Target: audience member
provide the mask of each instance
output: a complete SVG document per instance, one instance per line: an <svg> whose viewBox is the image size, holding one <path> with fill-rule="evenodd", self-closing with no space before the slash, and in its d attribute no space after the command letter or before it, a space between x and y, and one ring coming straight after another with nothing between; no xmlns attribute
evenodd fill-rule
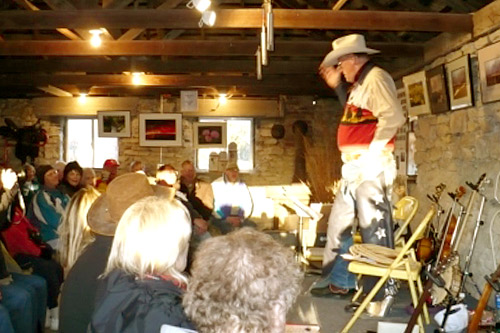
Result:
<svg viewBox="0 0 500 333"><path fill-rule="evenodd" d="M69 272L62 290L60 310L60 333L86 333L92 315L97 287L97 278L104 272L110 251L117 224L126 209L140 199L153 195L165 195L169 190L165 188L150 185L145 175L134 173L127 173L116 178L107 188L106 193L97 198L91 206L87 215L87 222L96 240L86 247Z"/></svg>
<svg viewBox="0 0 500 333"><path fill-rule="evenodd" d="M3 309L7 309L10 318L1 318L0 332L9 332L11 328L18 332L34 332L40 329L44 324L47 301L47 289L45 279L39 276L23 274L22 270L10 256L0 241L0 298ZM0 173L1 184L0 215L0 229L5 229L9 227L10 222L7 218L9 214L9 207L12 201L19 196L17 181L17 175L10 169L2 169ZM48 322L49 326L52 324Z"/></svg>
<svg viewBox="0 0 500 333"><path fill-rule="evenodd" d="M256 224L248 219L251 215L253 208L253 201L249 190L246 184L240 180L239 173L239 169L236 163L229 163L226 168L224 175L212 182L212 186L214 197L214 210L210 222L215 227L223 234L225 234L243 226L256 227Z"/></svg>
<svg viewBox="0 0 500 333"><path fill-rule="evenodd" d="M196 211L206 220L210 219L214 205L213 203L214 197L212 187L209 183L202 180L197 177L195 168L192 162L186 159L181 166L180 191L186 195L188 200Z"/></svg>
<svg viewBox="0 0 500 333"><path fill-rule="evenodd" d="M129 167L129 171L132 172L136 172L145 173L144 167L142 162L137 160L133 160L135 161L132 161Z"/></svg>
<svg viewBox="0 0 500 333"><path fill-rule="evenodd" d="M26 217L22 197L18 192L11 201L6 218L9 223L2 230L2 235L8 252L22 268L30 268L34 274L44 278L47 284L48 296L47 300L48 314L48 323L52 329L57 330L58 326L58 298L61 285L63 281L63 269L56 261L52 259L52 248L43 242L40 238L38 232L30 223ZM12 172L9 176L7 173L2 173L2 184L8 184L12 181L18 180L16 174ZM7 179L8 177L13 179Z"/></svg>
<svg viewBox="0 0 500 333"><path fill-rule="evenodd" d="M89 186L81 189L73 196L68 205L58 230L60 242L59 257L61 263L67 272L69 271L87 245L94 241L94 237L87 223L87 214L92 204L101 194L93 187Z"/></svg>
<svg viewBox="0 0 500 333"><path fill-rule="evenodd" d="M200 333L225 332L237 333L256 332L284 332L286 314L299 293L303 274L295 260L293 252L274 240L270 236L250 228L243 228L227 235L212 238L201 244L191 270L191 277L183 301L186 313L193 322Z"/></svg>
<svg viewBox="0 0 500 333"><path fill-rule="evenodd" d="M58 187L60 191L69 196L70 198L82 187L80 183L82 178L83 170L77 161L72 161L67 164L64 169L63 179L62 180Z"/></svg>
<svg viewBox="0 0 500 333"><path fill-rule="evenodd" d="M182 305L182 296L187 280L182 273L186 266L189 241L191 233L191 225L189 215L185 207L176 200L164 198L147 197L130 206L122 217L118 225L102 283L105 287L103 294L98 296L91 326L91 332L159 332L162 324L188 328L194 328L185 315Z"/></svg>
<svg viewBox="0 0 500 333"><path fill-rule="evenodd" d="M157 170L156 179L158 185L169 187L176 190L175 195L176 199L180 201L187 209L191 218L193 229L190 255L193 251L194 251L199 243L210 236L208 232L208 223L202 216L193 206L188 200L185 194L179 191L178 173L173 166L169 164L164 164ZM188 258L191 259L191 256Z"/></svg>
<svg viewBox="0 0 500 333"><path fill-rule="evenodd" d="M23 165L23 170L25 174L24 180L20 183L21 187L21 191L24 201L26 207L29 207L33 198L36 193L41 187L36 179L36 171L34 166L28 163Z"/></svg>
<svg viewBox="0 0 500 333"><path fill-rule="evenodd" d="M96 187L99 192L104 193L106 192L107 185L117 177L119 164L116 160L112 159L108 159L104 162L103 167L103 169L100 177L97 178L96 183Z"/></svg>
<svg viewBox="0 0 500 333"><path fill-rule="evenodd" d="M61 183L63 179L64 171L65 165L66 167L66 162L62 161L57 161L56 163L55 161L54 167L58 172L59 183Z"/></svg>
<svg viewBox="0 0 500 333"><path fill-rule="evenodd" d="M96 174L93 168L83 168L82 176L81 181L81 186L83 187L92 186L90 187L95 187L96 185L96 181L97 179Z"/></svg>
<svg viewBox="0 0 500 333"><path fill-rule="evenodd" d="M49 165L40 165L37 170L37 177L42 187L36 194L28 211L28 217L30 221L40 232L42 240L56 250L58 249L58 240L57 229L59 225L66 206L69 200L69 197L56 188L59 182L58 171Z"/></svg>

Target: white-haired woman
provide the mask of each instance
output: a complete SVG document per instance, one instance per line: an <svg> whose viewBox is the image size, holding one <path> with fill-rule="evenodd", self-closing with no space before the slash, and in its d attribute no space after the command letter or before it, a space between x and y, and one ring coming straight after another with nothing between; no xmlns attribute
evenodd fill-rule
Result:
<svg viewBox="0 0 500 333"><path fill-rule="evenodd" d="M299 293L303 275L291 251L274 240L268 235L250 228L244 228L223 236L208 239L200 245L191 270L190 282L183 300L186 313L193 322L200 333L271 333L284 332L286 314Z"/></svg>
<svg viewBox="0 0 500 333"><path fill-rule="evenodd" d="M91 205L101 194L93 187L84 187L75 193L71 199L67 207L62 221L57 230L59 237L59 259L64 268L66 273L69 271L87 245L95 240L87 223L87 214Z"/></svg>
<svg viewBox="0 0 500 333"><path fill-rule="evenodd" d="M187 280L181 272L185 269L191 231L190 217L184 206L175 200L155 197L147 197L136 202L125 211L117 227L107 266L103 275L104 279L101 290L98 294L91 325L92 332L159 332L163 324L186 328L194 328L185 315L182 305L182 296Z"/></svg>

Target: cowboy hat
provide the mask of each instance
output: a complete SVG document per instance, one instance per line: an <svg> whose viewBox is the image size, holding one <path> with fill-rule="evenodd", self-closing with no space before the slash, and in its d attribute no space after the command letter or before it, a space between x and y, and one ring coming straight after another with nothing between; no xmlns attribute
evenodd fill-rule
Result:
<svg viewBox="0 0 500 333"><path fill-rule="evenodd" d="M360 53L372 54L379 53L380 51L372 49L366 47L366 44L364 36L359 34L351 34L339 38L334 40L332 44L333 51L329 52L322 62L321 67L327 67L337 65L339 58L347 54Z"/></svg>
<svg viewBox="0 0 500 333"><path fill-rule="evenodd" d="M114 236L115 231L119 221L126 209L139 200L146 197L151 196L166 197L171 199L175 194L175 190L167 187L151 185L144 174L136 173L127 173L114 179L107 187L106 192L97 199L90 208L87 217L87 221L90 228L95 233L106 236Z"/></svg>

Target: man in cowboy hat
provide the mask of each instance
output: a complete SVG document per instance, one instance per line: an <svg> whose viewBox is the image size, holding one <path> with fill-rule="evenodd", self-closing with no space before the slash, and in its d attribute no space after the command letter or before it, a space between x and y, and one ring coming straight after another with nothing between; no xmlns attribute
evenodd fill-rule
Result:
<svg viewBox="0 0 500 333"><path fill-rule="evenodd" d="M338 255L347 252L352 241L351 232L355 217L358 219L363 242L393 247L391 203L391 190L396 171L393 153L395 136L398 128L406 121L397 98L394 81L387 72L373 64L368 56L380 52L366 47L364 36L357 34L352 34L333 40L333 50L327 54L320 67L320 73L327 85L334 89L345 108L338 129L337 140L343 161L341 187L336 196L330 217L323 263L325 279L316 285L311 292L317 295L332 294L347 294L354 285L354 277L347 270L347 263Z"/></svg>

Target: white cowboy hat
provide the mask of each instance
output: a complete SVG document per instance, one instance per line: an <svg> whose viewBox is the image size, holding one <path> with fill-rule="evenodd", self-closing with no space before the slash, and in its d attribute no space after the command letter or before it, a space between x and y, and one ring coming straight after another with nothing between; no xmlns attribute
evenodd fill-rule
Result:
<svg viewBox="0 0 500 333"><path fill-rule="evenodd" d="M321 66L327 67L337 65L339 57L349 54L357 53L361 53L372 54L379 53L380 51L372 49L366 47L366 44L364 36L359 34L351 34L339 38L334 40L332 44L333 51L329 52L322 62Z"/></svg>

